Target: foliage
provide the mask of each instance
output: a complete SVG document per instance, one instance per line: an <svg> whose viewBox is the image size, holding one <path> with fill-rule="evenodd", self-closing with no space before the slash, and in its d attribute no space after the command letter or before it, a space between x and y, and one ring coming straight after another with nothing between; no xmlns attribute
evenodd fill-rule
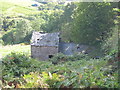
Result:
<svg viewBox="0 0 120 90"><path fill-rule="evenodd" d="M55 87L56 83L61 81L65 79L59 75L55 73L52 74L49 72L50 73L42 72L42 74L40 74L37 72L30 72L29 74L25 74L21 79L19 82L19 85L18 83L17 88L51 88Z"/></svg>
<svg viewBox="0 0 120 90"><path fill-rule="evenodd" d="M25 20L22 20L18 22L17 23L16 28L12 30L7 32L7 33L3 35L2 40L3 40L5 44L15 44L20 43L24 41L31 41L29 40L31 39L26 37L29 36L31 33L32 29L30 24L29 21L24 19Z"/></svg>
<svg viewBox="0 0 120 90"><path fill-rule="evenodd" d="M2 69L3 71L2 75L3 73L3 77L4 79L8 79L8 80L15 77L19 77L23 75L24 74L29 73L31 71L35 71L37 68L38 70L38 68L37 64L38 64L39 66L39 61L32 59L31 59L27 56L26 55L21 53L22 54L18 53L12 53L10 54L5 57L4 57L2 62L3 68ZM35 63L37 63L36 66Z"/></svg>
<svg viewBox="0 0 120 90"><path fill-rule="evenodd" d="M83 43L91 45L99 46L104 44L103 49L107 52L105 57L101 57L97 59L91 57L86 54L81 53L68 56L61 54L57 54L52 58L47 61L40 61L30 58L30 50L27 49L30 47L24 47L25 49L20 48L19 46L15 46L15 48L9 46L1 47L2 56L4 52L5 53L0 63L2 63L2 85L0 84L3 88L120 88L118 80L118 75L119 77L118 70L119 72L118 65L118 58L120 58L115 55L118 53L117 46L118 46L117 27L115 27L115 24L118 24L118 20L115 19L114 15L116 15L116 11L114 11L116 3L105 3L93 2L89 3L78 2L69 4L65 8L63 12L62 7L56 4L52 6L52 2L44 6L48 10L41 10L39 11L34 8L13 4L15 5L8 4L3 6L4 11L7 15L0 18L2 22L2 29L5 33L2 38L0 42L4 41L4 44L10 44L21 43L21 46L28 41L29 42L32 33L32 29L36 31L52 32L59 31L61 32L62 40L68 42ZM11 50L18 51L29 51L29 53L25 54L20 52L20 53L15 52L10 54L6 55L6 53L11 52ZM9 12L14 15L9 17L8 13ZM18 14L22 14L17 16L12 13ZM29 15L30 16L24 16L23 14ZM50 8L47 7L50 6Z"/></svg>
<svg viewBox="0 0 120 90"><path fill-rule="evenodd" d="M2 40L3 40L5 45L8 44L13 44L14 42L13 36L14 38L13 33L15 31L8 31L7 33L2 36Z"/></svg>
<svg viewBox="0 0 120 90"><path fill-rule="evenodd" d="M42 73L43 80L52 88L56 88L54 87L58 88L56 86L57 83L64 80L64 78L59 75L55 73L51 74L49 71L49 73L43 72Z"/></svg>
<svg viewBox="0 0 120 90"><path fill-rule="evenodd" d="M3 58L2 59L2 63L3 67L2 69L3 73L2 74L4 79L10 81L8 80L12 80L12 78L20 77L24 75L24 74L28 74L29 72L33 72L37 71L41 72L44 71L51 66L52 66L52 63L50 62L39 61L31 58L27 55L24 53L18 52L20 53L16 52L12 52L12 53L7 55Z"/></svg>
<svg viewBox="0 0 120 90"><path fill-rule="evenodd" d="M17 81L19 82L17 86L18 87L19 85L19 88L34 88L32 87L41 88L45 87L54 88L66 88L64 87L71 88L87 88L85 87L91 88L95 88L93 87L100 88L117 88L119 87L118 76L118 70L116 66L118 61L111 65L109 62L110 57L105 57L98 59L93 59L88 57L84 55L73 57L72 56L68 58L69 57L61 55L57 56L60 57L53 60L52 58L50 61L37 61L33 59L26 57L26 55L22 54L11 53L11 55L9 55L4 58L3 59L2 63L3 67L3 79L8 81L6 82ZM52 64L52 60L58 61L57 64ZM65 60L65 61L61 63L60 62L62 61L60 61L64 56ZM18 77L19 77L19 79L15 78ZM43 74L38 74L41 73Z"/></svg>
<svg viewBox="0 0 120 90"><path fill-rule="evenodd" d="M60 26L60 22L61 24L60 19L59 21L61 14L62 16L63 10L57 10L55 11L49 15L49 13L47 19L46 17L47 21L46 19L47 22L41 26L41 29L46 32L52 32L59 31L61 27ZM49 12L50 12L50 11L49 10Z"/></svg>
<svg viewBox="0 0 120 90"><path fill-rule="evenodd" d="M72 35L73 35L72 39L74 42L87 44L92 45L99 45L103 42L102 41L106 39L107 36L108 38L109 33L111 30L111 28L113 28L115 24L114 25L114 20L113 16L114 18L113 8L116 3L112 2L114 3L109 3L101 2L103 3L95 2L91 2L87 3L81 2L83 3L78 3L78 7L75 11L75 12L73 16L74 19L72 31L73 32Z"/></svg>
<svg viewBox="0 0 120 90"><path fill-rule="evenodd" d="M59 88L60 87L64 87L81 88L92 87L92 88L96 87L97 88L117 88L119 87L119 83L117 82L118 78L118 74L117 71L112 72L112 67L111 65L107 65L107 61L101 60L103 59L98 60L94 59L96 60L92 59L87 61L83 59L82 60L76 61L69 61L64 64L60 64L54 67L51 67L51 69L49 69L49 71L59 73L63 75L65 79L61 82L57 84ZM114 85L113 83L114 81ZM57 69L54 69L55 68Z"/></svg>
<svg viewBox="0 0 120 90"><path fill-rule="evenodd" d="M62 22L61 27L61 33L62 41L71 42L72 41L71 38L71 34L74 33L70 30L72 29L72 24L73 20L72 15L74 12L74 10L77 6L75 2L74 2L70 4L68 4L66 5L64 11L63 15L60 17L60 21Z"/></svg>
<svg viewBox="0 0 120 90"><path fill-rule="evenodd" d="M16 1L15 0L11 1L4 1L2 0L0 3L2 6L3 8L1 9L4 9L2 14L3 14L1 18L0 17L1 21L1 28L2 26L1 30L5 32L5 34L3 34L2 40L3 40L5 45L8 44L15 44L27 42L28 44L30 41L32 32L31 32L32 30L37 31L46 31L50 28L52 29L50 30L55 29L51 27L53 27L53 24L48 25L48 28L47 27L47 26L46 26L48 22L53 22L53 18L55 20L56 18L62 14L63 10L61 8L56 10L53 9L49 10L44 10L40 11L36 9L38 8L36 7L29 6L34 3L33 1L29 0L29 3L26 3L26 1L24 1L25 5L24 6L23 1L19 1L21 2L19 3ZM47 4L48 8L49 6L54 7L57 6L55 5L59 6L58 4L51 3ZM2 4L5 4L4 7ZM45 29L43 28L41 27L45 27Z"/></svg>
<svg viewBox="0 0 120 90"><path fill-rule="evenodd" d="M42 79L41 75L38 74L40 73L34 72L36 73L31 72L30 74L26 75L23 76L24 81L20 86L19 88L49 88L49 85L48 84L44 82L43 77Z"/></svg>
<svg viewBox="0 0 120 90"><path fill-rule="evenodd" d="M1 24L1 28L2 26L1 30L6 31L8 31L14 28L15 26L15 20L14 19L12 20L8 19L11 17L8 16L6 17L2 17L1 22L2 20Z"/></svg>
<svg viewBox="0 0 120 90"><path fill-rule="evenodd" d="M88 55L82 53L78 54L76 54L69 56L65 55L61 53L56 54L53 58L52 58L48 60L52 61L53 64L63 63L67 61L75 61L83 59L83 58L87 60L89 57Z"/></svg>
<svg viewBox="0 0 120 90"><path fill-rule="evenodd" d="M41 27L46 21L41 17L36 17L35 19L31 20L32 25L31 25L33 29L33 30L37 31L41 31ZM30 36L30 38L31 38L31 37Z"/></svg>
<svg viewBox="0 0 120 90"><path fill-rule="evenodd" d="M115 25L116 23L115 27L113 27L111 32L108 34L110 34L108 38L107 36L107 38L102 45L102 49L104 50L106 55L108 54L109 55L114 55L115 56L119 51L119 47L118 49L119 43L118 44L119 40L120 40L118 30L119 32L119 25L118 27L119 22L119 18L116 14L115 21ZM114 13L119 13L120 12L119 9L115 8L114 9Z"/></svg>
<svg viewBox="0 0 120 90"><path fill-rule="evenodd" d="M49 18L48 22L44 24L41 28L42 29L47 32L54 32L58 31L61 32L62 40L65 41L70 41L70 38L69 40L71 33L70 35L71 23L69 23L73 21L72 20L71 15L72 15L74 10L76 6L74 3L73 3L66 5L64 9L64 12L60 11L62 10L57 10L55 11L57 12L52 15L51 16L53 17L49 17ZM58 11L60 12L58 13L57 14Z"/></svg>

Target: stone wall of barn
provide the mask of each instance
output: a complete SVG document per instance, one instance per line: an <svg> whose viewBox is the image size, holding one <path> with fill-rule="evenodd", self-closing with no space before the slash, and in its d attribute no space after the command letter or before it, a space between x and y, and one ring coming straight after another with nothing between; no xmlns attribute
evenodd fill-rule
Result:
<svg viewBox="0 0 120 90"><path fill-rule="evenodd" d="M52 57L53 57L54 54L58 53L58 47L52 46L37 46L31 45L31 57L33 58L37 58L39 60L46 60Z"/></svg>

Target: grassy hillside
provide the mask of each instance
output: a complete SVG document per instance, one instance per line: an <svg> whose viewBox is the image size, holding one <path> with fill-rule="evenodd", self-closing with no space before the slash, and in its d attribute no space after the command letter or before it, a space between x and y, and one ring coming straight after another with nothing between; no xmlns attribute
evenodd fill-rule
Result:
<svg viewBox="0 0 120 90"><path fill-rule="evenodd" d="M31 14L35 14L39 13L39 12L36 7L32 7L31 5L37 3L39 3L31 0L1 0L0 3L0 7L1 5L0 11L2 11L2 14L11 15L17 15L15 14L20 15L26 15L27 13L27 15Z"/></svg>
<svg viewBox="0 0 120 90"><path fill-rule="evenodd" d="M24 52L29 54L30 56L30 45L19 45L21 44L17 45L18 44L14 45L10 45L4 46L0 46L0 58L1 58L12 52Z"/></svg>

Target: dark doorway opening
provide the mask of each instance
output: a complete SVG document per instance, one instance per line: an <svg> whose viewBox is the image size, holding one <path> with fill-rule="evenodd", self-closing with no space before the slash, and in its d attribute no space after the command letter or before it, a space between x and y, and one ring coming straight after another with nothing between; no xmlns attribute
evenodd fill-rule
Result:
<svg viewBox="0 0 120 90"><path fill-rule="evenodd" d="M49 58L52 58L53 56L54 55L49 55Z"/></svg>
<svg viewBox="0 0 120 90"><path fill-rule="evenodd" d="M81 48L79 47L78 45L77 49Z"/></svg>

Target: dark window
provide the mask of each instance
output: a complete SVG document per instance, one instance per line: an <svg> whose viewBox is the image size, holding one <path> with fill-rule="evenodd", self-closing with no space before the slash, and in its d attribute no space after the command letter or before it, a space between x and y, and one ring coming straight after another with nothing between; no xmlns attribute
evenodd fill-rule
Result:
<svg viewBox="0 0 120 90"><path fill-rule="evenodd" d="M52 58L53 56L54 55L49 55L49 58Z"/></svg>

